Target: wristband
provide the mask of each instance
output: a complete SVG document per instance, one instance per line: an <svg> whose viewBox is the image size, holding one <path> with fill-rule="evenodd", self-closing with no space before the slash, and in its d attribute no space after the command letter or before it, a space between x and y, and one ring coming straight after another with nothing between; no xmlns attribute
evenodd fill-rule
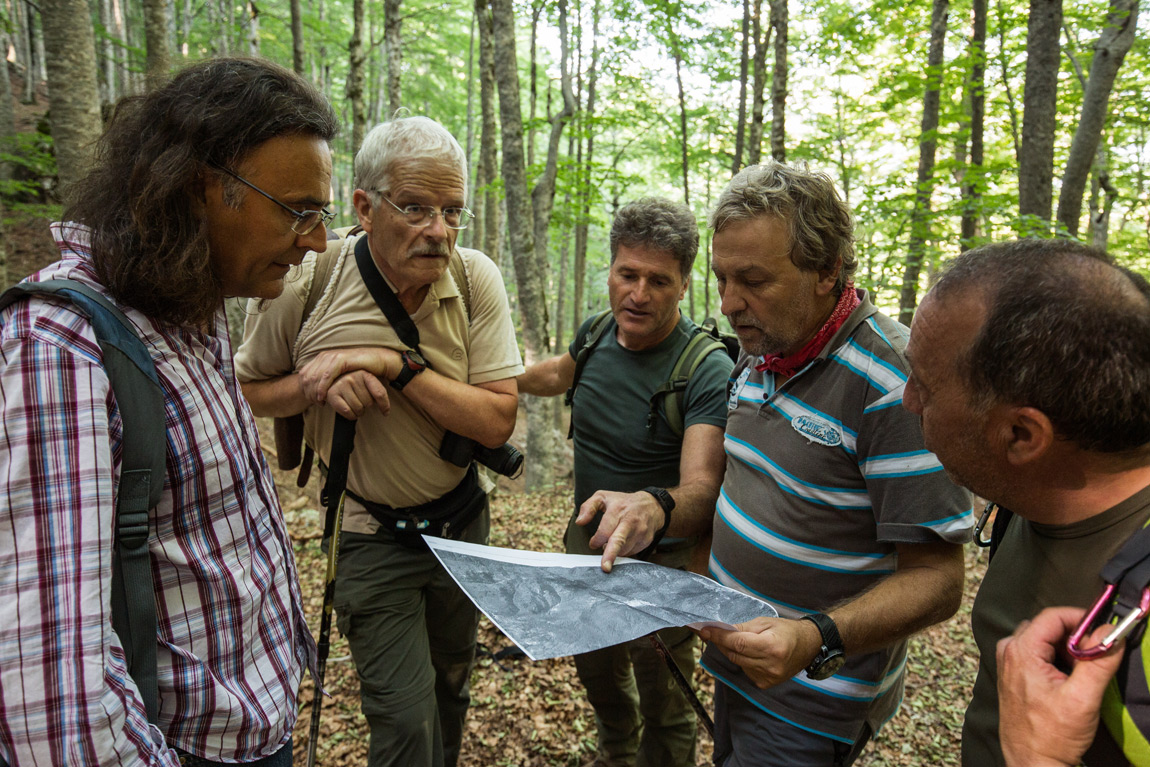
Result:
<svg viewBox="0 0 1150 767"><path fill-rule="evenodd" d="M647 547L637 554L634 558L645 559L650 556L666 534L671 521L672 511L677 503L667 490L663 488L651 486L643 488L641 492L645 492L653 496L664 512L665 520L660 529L656 532L652 541Z"/></svg>

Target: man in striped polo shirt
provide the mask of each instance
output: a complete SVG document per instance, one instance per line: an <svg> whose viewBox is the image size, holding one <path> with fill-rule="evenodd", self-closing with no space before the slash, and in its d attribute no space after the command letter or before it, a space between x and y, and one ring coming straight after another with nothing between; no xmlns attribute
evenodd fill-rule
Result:
<svg viewBox="0 0 1150 767"><path fill-rule="evenodd" d="M715 763L726 767L849 765L874 733L896 712L902 696L907 636L955 613L961 597L963 574L962 543L969 539L972 519L969 496L948 480L936 458L924 448L918 420L900 407L908 368L903 354L908 330L878 311L851 279L856 266L850 214L827 176L771 162L742 170L723 191L712 214L713 262L724 313L738 334L743 352L735 368L725 439L727 467L715 518L710 572L719 582L763 598L777 608L780 618L758 618L731 631L705 629L704 665L715 677Z"/></svg>

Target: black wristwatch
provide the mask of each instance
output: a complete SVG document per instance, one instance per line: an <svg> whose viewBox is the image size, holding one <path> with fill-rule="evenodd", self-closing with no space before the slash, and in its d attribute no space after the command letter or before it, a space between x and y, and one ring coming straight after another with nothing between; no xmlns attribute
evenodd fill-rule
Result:
<svg viewBox="0 0 1150 767"><path fill-rule="evenodd" d="M418 351L412 350L407 350L400 353L404 364L399 374L390 382L390 386L398 391L402 390L416 375L424 371L428 366L427 362Z"/></svg>
<svg viewBox="0 0 1150 767"><path fill-rule="evenodd" d="M643 550L633 557L640 559L645 559L653 553L656 547L666 534L671 521L672 511L675 507L676 503L672 495L665 488L651 486L643 488L641 492L645 492L653 496L664 512L665 520L661 528L655 534L650 544Z"/></svg>
<svg viewBox="0 0 1150 767"><path fill-rule="evenodd" d="M845 663L845 657L841 637L835 623L828 615L821 613L802 615L802 619L811 621L819 630L822 642L819 652L806 670L807 677L814 680L823 680L832 676L840 670Z"/></svg>

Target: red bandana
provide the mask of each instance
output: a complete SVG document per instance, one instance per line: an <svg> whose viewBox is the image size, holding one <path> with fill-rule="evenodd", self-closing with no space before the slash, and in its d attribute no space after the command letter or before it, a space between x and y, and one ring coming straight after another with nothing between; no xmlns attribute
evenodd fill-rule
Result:
<svg viewBox="0 0 1150 767"><path fill-rule="evenodd" d="M811 340L792 356L784 357L771 355L763 357L762 362L754 367L760 372L768 371L790 377L805 366L819 354L853 311L861 302L852 282L848 282L828 319Z"/></svg>

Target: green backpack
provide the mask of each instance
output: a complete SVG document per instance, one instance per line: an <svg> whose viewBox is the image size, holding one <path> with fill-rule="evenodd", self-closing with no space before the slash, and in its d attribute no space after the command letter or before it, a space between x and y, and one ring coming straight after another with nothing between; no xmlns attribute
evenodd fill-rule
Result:
<svg viewBox="0 0 1150 767"><path fill-rule="evenodd" d="M661 384L651 396L647 422L648 431L653 431L657 419L659 403L663 402L667 422L674 433L681 438L684 430L685 403L686 391L691 377L709 354L721 349L734 361L738 359L739 349L737 336L719 331L714 318L707 318L699 327L682 351L673 366L668 380ZM575 357L575 368L572 383L565 396L565 405L570 407L588 358L606 332L616 326L611 310L604 310L592 320L585 338ZM573 418L569 427L568 440L573 438L574 423Z"/></svg>

